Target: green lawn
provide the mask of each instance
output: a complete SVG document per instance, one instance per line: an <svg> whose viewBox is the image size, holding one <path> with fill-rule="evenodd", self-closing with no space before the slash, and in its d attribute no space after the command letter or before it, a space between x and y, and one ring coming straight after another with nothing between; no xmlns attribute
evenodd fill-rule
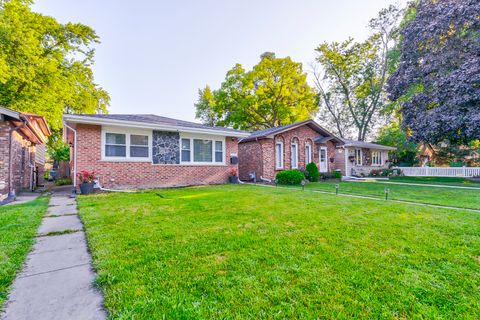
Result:
<svg viewBox="0 0 480 320"><path fill-rule="evenodd" d="M241 185L219 186L164 190L131 194L121 193L79 197L80 214L85 224L88 239L98 277L97 284L105 293L105 304L113 319L254 319L374 318L391 319L411 318L426 319L477 319L480 312L480 215L476 213L334 196L288 189Z"/></svg>
<svg viewBox="0 0 480 320"><path fill-rule="evenodd" d="M34 238L36 231L47 208L49 199L46 197L42 197L27 203L0 207L0 310L7 297L9 288L17 273L21 268L26 257L30 249L34 242Z"/></svg>
<svg viewBox="0 0 480 320"><path fill-rule="evenodd" d="M390 180L392 182L413 183L420 184L446 185L457 186L471 187L480 188L480 182L474 181L459 177L412 177L402 176L400 177L391 177Z"/></svg>
<svg viewBox="0 0 480 320"><path fill-rule="evenodd" d="M439 205L451 206L463 208L480 209L480 190L460 189L426 186L416 186L389 184L371 181L362 181L350 182L346 181L340 182L326 182L310 183L305 186L306 190L318 190L331 192L335 192L335 185L339 183L339 193L378 197L379 198L385 198L385 188L389 188L389 199L401 200ZM395 182L401 182L397 180L389 180Z"/></svg>

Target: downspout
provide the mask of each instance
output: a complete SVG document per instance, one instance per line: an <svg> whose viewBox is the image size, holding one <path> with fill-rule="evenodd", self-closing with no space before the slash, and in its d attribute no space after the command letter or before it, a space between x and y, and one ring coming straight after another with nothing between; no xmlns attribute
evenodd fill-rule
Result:
<svg viewBox="0 0 480 320"><path fill-rule="evenodd" d="M12 144L13 136L13 132L18 131L18 130L26 127L26 121L25 121L22 116L21 119L23 123L22 125L14 128L10 128L9 133L9 164L8 177L9 189L8 187L9 192L7 197L7 201L11 201L15 200L16 197L15 190L12 186L13 184L12 179L13 159L12 152L13 142Z"/></svg>
<svg viewBox="0 0 480 320"><path fill-rule="evenodd" d="M64 122L64 127L71 130L74 134L74 144L73 153L74 151L73 160L74 163L73 168L73 187L71 195L72 199L76 196L77 190L76 169L77 171L77 134L76 129L73 128L65 123ZM68 136L67 132L66 135Z"/></svg>

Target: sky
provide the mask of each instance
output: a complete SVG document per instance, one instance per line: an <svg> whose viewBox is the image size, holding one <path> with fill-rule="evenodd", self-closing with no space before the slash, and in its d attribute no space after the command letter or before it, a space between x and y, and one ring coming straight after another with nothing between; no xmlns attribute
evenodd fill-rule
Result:
<svg viewBox="0 0 480 320"><path fill-rule="evenodd" d="M198 97L198 90L208 84L213 89L218 88L225 77L226 72L239 62L248 70L258 62L261 54L267 51L274 52L277 57L289 56L295 61L302 62L307 72L315 58L315 48L323 42L342 41L350 37L360 40L367 39L369 32L367 26L369 20L375 17L379 10L391 4L405 5L406 0L259 0L255 1L247 0L189 0L165 1L141 0L135 1L115 0L36 0L32 10L54 17L61 22L79 22L90 26L98 33L101 42L96 48L94 71L95 81L111 95L110 113L149 113L191 121L195 119L194 104Z"/></svg>

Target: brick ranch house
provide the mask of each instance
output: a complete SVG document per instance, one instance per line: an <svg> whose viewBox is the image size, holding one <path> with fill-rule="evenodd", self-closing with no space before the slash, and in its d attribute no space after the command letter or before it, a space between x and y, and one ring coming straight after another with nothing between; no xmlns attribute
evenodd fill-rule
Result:
<svg viewBox="0 0 480 320"><path fill-rule="evenodd" d="M287 169L305 169L307 163L315 162L322 174L336 170L340 170L344 176L368 175L372 169L388 168L388 151L395 150L395 148L372 143L342 139L335 136L312 120L307 120L301 122L254 132L249 136L241 140L239 144L239 175L241 180L250 180L254 172L257 180L264 179L273 180L277 172Z"/></svg>
<svg viewBox="0 0 480 320"><path fill-rule="evenodd" d="M132 114L84 115L75 115L65 114L63 118L64 122L64 137L72 147L72 173L83 171L96 171L101 187L109 189L145 188L183 186L190 185L227 183L230 170L238 170L238 139L250 135L243 131L220 127L212 127L190 122L153 115Z"/></svg>
<svg viewBox="0 0 480 320"><path fill-rule="evenodd" d="M7 200L13 200L18 192L23 189L27 189L31 190L43 182L43 175L45 163L45 143L51 132L44 118L35 114L23 113L0 107L0 201L4 201L9 196Z"/></svg>

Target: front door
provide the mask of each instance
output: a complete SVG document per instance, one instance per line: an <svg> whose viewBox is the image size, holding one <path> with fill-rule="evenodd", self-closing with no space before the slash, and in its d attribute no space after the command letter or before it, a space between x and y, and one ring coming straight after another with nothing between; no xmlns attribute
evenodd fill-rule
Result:
<svg viewBox="0 0 480 320"><path fill-rule="evenodd" d="M320 147L319 158L320 165L319 170L321 173L325 173L328 172L327 153L327 147Z"/></svg>

